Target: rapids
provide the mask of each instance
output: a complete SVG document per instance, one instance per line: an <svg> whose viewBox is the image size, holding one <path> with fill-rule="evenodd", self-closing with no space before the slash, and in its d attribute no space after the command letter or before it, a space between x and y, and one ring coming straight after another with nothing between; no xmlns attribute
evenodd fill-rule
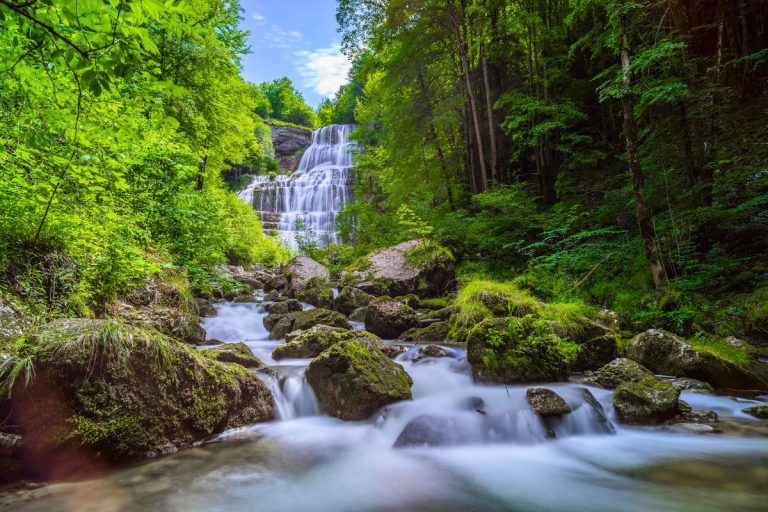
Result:
<svg viewBox="0 0 768 512"><path fill-rule="evenodd" d="M393 404L366 422L345 422L320 414L313 392L302 377L309 360L273 361L270 353L280 342L268 340L262 322L265 314L259 294L253 303L217 304L217 315L203 322L209 336L226 342L245 341L257 357L274 368L278 376L262 376L273 389L279 418L275 422L229 431L193 449L106 474L102 478L83 482L54 484L32 492L27 501L14 503L14 511L242 511L284 512L477 511L750 511L764 510L768 494L768 439L759 436L701 435L661 427L631 428L619 425L611 408L611 391L589 388L597 403L584 401L583 385L562 383L548 385L574 406L575 411L558 423L547 425L531 413L525 399L526 386L494 386L473 384L463 348L447 345L452 357L412 361L416 347L398 357L414 381L414 400ZM416 418L438 418L454 434L447 446L394 447L406 426ZM755 428L760 423L739 412L752 401L720 396L686 393L682 397L696 409L715 409L723 419Z"/></svg>

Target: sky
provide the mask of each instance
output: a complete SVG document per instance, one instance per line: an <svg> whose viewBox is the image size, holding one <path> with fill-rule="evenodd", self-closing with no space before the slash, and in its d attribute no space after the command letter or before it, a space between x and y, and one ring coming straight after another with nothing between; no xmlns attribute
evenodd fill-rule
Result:
<svg viewBox="0 0 768 512"><path fill-rule="evenodd" d="M244 10L242 26L251 33L248 40L252 52L243 58L243 75L246 80L257 84L285 76L289 77L311 107L317 107L323 98L333 96L340 85L345 82L350 65L348 60L339 50L340 38L335 17L336 0L240 0Z"/></svg>

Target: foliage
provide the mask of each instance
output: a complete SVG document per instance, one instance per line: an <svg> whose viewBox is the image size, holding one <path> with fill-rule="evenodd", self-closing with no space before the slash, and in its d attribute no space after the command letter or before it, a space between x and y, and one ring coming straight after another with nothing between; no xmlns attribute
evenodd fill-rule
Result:
<svg viewBox="0 0 768 512"><path fill-rule="evenodd" d="M263 83L258 87L268 102L261 102L255 110L262 118L269 118L303 127L316 128L318 124L317 114L305 103L301 94L287 77L283 77L270 82Z"/></svg>

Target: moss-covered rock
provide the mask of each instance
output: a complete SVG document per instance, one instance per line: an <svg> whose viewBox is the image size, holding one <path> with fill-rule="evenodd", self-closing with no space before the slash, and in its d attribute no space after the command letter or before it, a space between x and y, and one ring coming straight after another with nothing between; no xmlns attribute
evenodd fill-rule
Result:
<svg viewBox="0 0 768 512"><path fill-rule="evenodd" d="M320 324L343 329L351 329L349 322L345 316L337 312L321 308L306 310L308 311L295 312L284 315L268 315L264 320L265 327L270 331L270 339L280 340L285 338L287 334L295 330L305 330Z"/></svg>
<svg viewBox="0 0 768 512"><path fill-rule="evenodd" d="M290 261L286 266L284 270L284 275L286 276L290 293L297 299L309 286L318 286L320 282L329 282L330 278L330 272L328 268L309 257L305 256L297 256Z"/></svg>
<svg viewBox="0 0 768 512"><path fill-rule="evenodd" d="M359 289L352 287L343 287L334 301L334 308L338 311L346 315L350 315L357 309L366 307L375 297Z"/></svg>
<svg viewBox="0 0 768 512"><path fill-rule="evenodd" d="M344 420L365 420L382 407L398 401L411 399L412 380L402 367L385 356L375 342L362 338L357 338L338 343L325 351L312 362L307 369L306 374L308 381L316 393L321 409L326 413Z"/></svg>
<svg viewBox="0 0 768 512"><path fill-rule="evenodd" d="M290 299L288 300L269 303L264 306L266 312L271 315L284 315L290 313L303 311L303 307L299 301L295 299Z"/></svg>
<svg viewBox="0 0 768 512"><path fill-rule="evenodd" d="M449 337L449 332L450 328L447 322L443 321L439 321L427 325L429 326L410 329L402 334L399 339L406 341L417 343L431 343L446 342Z"/></svg>
<svg viewBox="0 0 768 512"><path fill-rule="evenodd" d="M85 466L91 461L111 462L157 455L185 447L223 430L272 419L274 415L272 397L267 387L250 371L238 365L226 364L202 356L192 349L155 331L104 320L67 319L53 322L35 331L20 349L17 364L31 363L35 369L29 385L21 375L12 386L12 421L20 427L24 440L25 459L43 476L54 476L74 460Z"/></svg>
<svg viewBox="0 0 768 512"><path fill-rule="evenodd" d="M331 309L334 303L333 291L333 287L328 279L311 278L303 284L302 288L295 293L295 297L301 301L317 307Z"/></svg>
<svg viewBox="0 0 768 512"><path fill-rule="evenodd" d="M375 295L402 296L412 294L422 297L434 297L442 295L455 289L456 284L454 259L450 251L435 243L423 240L412 240L387 249L376 251L355 264L344 277L344 281L349 285Z"/></svg>
<svg viewBox="0 0 768 512"><path fill-rule="evenodd" d="M653 373L646 368L632 360L624 358L618 358L605 365L597 371L593 379L596 384L607 389L613 389L624 382L637 382L644 379L654 377Z"/></svg>
<svg viewBox="0 0 768 512"><path fill-rule="evenodd" d="M592 371L600 368L618 357L618 344L616 338L610 335L601 336L580 344L579 351L574 366L574 370L579 371Z"/></svg>
<svg viewBox="0 0 768 512"><path fill-rule="evenodd" d="M276 360L295 358L313 358L317 356L324 350L339 342L340 338L338 334L350 332L340 328L323 325L316 325L304 331L303 331L287 343L276 347L271 356Z"/></svg>
<svg viewBox="0 0 768 512"><path fill-rule="evenodd" d="M261 361L255 357L251 349L243 342L237 343L226 343L216 347L199 351L201 355L225 363L235 364L261 372L268 372L271 370Z"/></svg>
<svg viewBox="0 0 768 512"><path fill-rule="evenodd" d="M411 308L406 305L387 296L374 299L366 308L365 326L367 330L383 338L392 339L396 338L406 331L419 325L416 312Z"/></svg>
<svg viewBox="0 0 768 512"><path fill-rule="evenodd" d="M627 381L619 385L614 392L613 405L618 417L622 422L636 424L658 423L674 416L678 411L679 390L670 382L651 377L635 382Z"/></svg>
<svg viewBox="0 0 768 512"><path fill-rule="evenodd" d="M578 349L576 344L562 340L555 334L552 325L546 321L528 315L522 318L497 318L485 320L473 328L469 335L467 345L467 357L472 367L475 380L499 383L515 383L545 381L558 381L567 379Z"/></svg>
<svg viewBox="0 0 768 512"><path fill-rule="evenodd" d="M359 308L353 311L349 316L349 320L355 322L360 322L364 323L367 310L367 306L362 308Z"/></svg>
<svg viewBox="0 0 768 512"><path fill-rule="evenodd" d="M655 373L699 379L709 383L716 387L747 389L764 389L768 384L755 374L748 366L752 364L747 356L745 361L726 359L731 351L719 354L714 343L710 351L704 342L696 346L668 332L651 329L636 336L627 348L627 356L645 366Z"/></svg>

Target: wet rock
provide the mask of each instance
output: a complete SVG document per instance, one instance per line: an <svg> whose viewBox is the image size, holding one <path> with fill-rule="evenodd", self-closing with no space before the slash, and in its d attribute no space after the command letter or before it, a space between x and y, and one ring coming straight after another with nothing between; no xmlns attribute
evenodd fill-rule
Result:
<svg viewBox="0 0 768 512"><path fill-rule="evenodd" d="M460 427L455 421L450 418L432 415L422 415L409 422L400 434L394 444L394 448L448 446L461 444L465 440Z"/></svg>
<svg viewBox="0 0 768 512"><path fill-rule="evenodd" d="M395 296L394 299L414 309L418 309L420 306L420 300L418 296L414 294L407 294L409 295Z"/></svg>
<svg viewBox="0 0 768 512"><path fill-rule="evenodd" d="M270 126L274 151L276 161L279 162L281 170L286 173L291 173L297 169L304 151L311 145L312 139L312 134L310 130L295 127L285 126Z"/></svg>
<svg viewBox="0 0 768 512"><path fill-rule="evenodd" d="M24 439L25 460L44 477L56 477L75 460L79 466L86 467L98 460L98 464L157 455L168 449L186 447L224 430L271 419L274 415L271 393L264 383L248 369L202 357L190 347L149 329L102 320L66 319L53 322L35 331L26 341L33 349L34 377L27 387L20 378L12 390L12 422L19 426Z"/></svg>
<svg viewBox="0 0 768 512"><path fill-rule="evenodd" d="M350 315L355 311L361 308L365 308L374 298L373 296L359 289L351 287L343 287L334 301L334 308L343 314Z"/></svg>
<svg viewBox="0 0 768 512"><path fill-rule="evenodd" d="M671 382L664 381L651 377L635 382L629 381L621 383L614 392L613 401L614 408L619 419L625 423L639 424L658 423L674 416L678 410L678 401L680 393Z"/></svg>
<svg viewBox="0 0 768 512"><path fill-rule="evenodd" d="M485 410L486 406L485 401L481 397L473 396L466 399L462 405L468 410L472 410L477 412L481 414L486 414Z"/></svg>
<svg viewBox="0 0 768 512"><path fill-rule="evenodd" d="M445 342L448 338L450 328L447 322L441 321L437 321L425 327L422 327L410 329L402 334L399 339L406 341L418 343L424 343Z"/></svg>
<svg viewBox="0 0 768 512"><path fill-rule="evenodd" d="M473 374L476 380L483 382L504 383L508 384L515 383L557 381L567 380L570 371L569 356L572 346L557 337L550 323L530 316L520 318L496 318L484 320L472 329L467 339L467 358L472 367Z"/></svg>
<svg viewBox="0 0 768 512"><path fill-rule="evenodd" d="M430 358L435 358L452 357L452 353L448 350L444 348L437 345L426 345L418 348L416 353L412 359L413 362L418 362Z"/></svg>
<svg viewBox="0 0 768 512"><path fill-rule="evenodd" d="M321 409L326 413L344 420L363 420L368 418L379 409L394 402L411 399L412 380L402 367L385 356L375 342L362 338L358 338L340 342L326 350L311 363L306 371L307 380L316 393Z"/></svg>
<svg viewBox="0 0 768 512"><path fill-rule="evenodd" d="M671 381L676 388L682 392L683 391L694 393L703 393L714 394L715 392L713 388L710 384L692 378L680 377L682 378L677 378Z"/></svg>
<svg viewBox="0 0 768 512"><path fill-rule="evenodd" d="M212 317L216 316L217 312L213 304L209 300L201 298L195 298L195 304L198 314L202 317Z"/></svg>
<svg viewBox="0 0 768 512"><path fill-rule="evenodd" d="M574 366L574 370L579 371L585 371L598 369L612 361L618 357L618 349L615 337L608 335L598 337L581 344L579 350Z"/></svg>
<svg viewBox="0 0 768 512"><path fill-rule="evenodd" d="M540 416L548 417L551 416L559 416L569 414L572 410L571 406L561 397L553 391L545 388L529 388L526 392L526 398L533 411Z"/></svg>
<svg viewBox="0 0 768 512"><path fill-rule="evenodd" d="M281 297L279 291L274 289L270 291L264 296L264 301L272 302L279 301Z"/></svg>
<svg viewBox="0 0 768 512"><path fill-rule="evenodd" d="M615 433L615 428L608 418L601 404L587 388L580 388L580 394L584 403L579 405L587 404L592 410L596 417L597 424L600 426L599 430L604 433Z"/></svg>
<svg viewBox="0 0 768 512"><path fill-rule="evenodd" d="M745 389L759 389L767 386L765 382L750 371L736 364L721 359L710 353L699 351L680 338L672 334L662 331L651 329L634 337L627 351L627 356L645 366L655 373L680 377L684 376L702 380L718 387Z"/></svg>
<svg viewBox="0 0 768 512"><path fill-rule="evenodd" d="M616 388L620 384L624 382L636 382L654 376L648 369L637 363L629 359L623 358L617 358L599 369L594 378L595 383L603 388L610 389Z"/></svg>
<svg viewBox="0 0 768 512"><path fill-rule="evenodd" d="M419 240L412 240L388 249L377 251L367 256L357 265L357 269L345 276L345 280L354 286L374 295L402 296L412 294L422 297L436 297L453 290L456 285L454 260L450 252L436 244Z"/></svg>
<svg viewBox="0 0 768 512"><path fill-rule="evenodd" d="M229 343L223 344L214 348L201 350L200 353L205 356L224 363L230 363L235 364L261 372L265 372L269 373L271 370L263 362L256 358L250 348L243 342L237 343Z"/></svg>
<svg viewBox="0 0 768 512"><path fill-rule="evenodd" d="M289 299L291 300L270 303L265 305L264 308L267 313L271 315L284 315L293 312L298 312L303 311L303 307L299 301L294 299Z"/></svg>
<svg viewBox="0 0 768 512"><path fill-rule="evenodd" d="M744 409L743 408L743 412L759 419L768 419L768 405L763 406L756 406Z"/></svg>
<svg viewBox="0 0 768 512"><path fill-rule="evenodd" d="M404 332L418 325L418 319L415 311L407 306L386 296L373 300L367 307L365 321L365 326L367 330L383 338L391 339L396 338Z"/></svg>
<svg viewBox="0 0 768 512"><path fill-rule="evenodd" d="M448 321L452 315L458 313L459 308L455 306L448 306L428 313L423 319L433 319L445 321Z"/></svg>
<svg viewBox="0 0 768 512"><path fill-rule="evenodd" d="M317 283L317 281L324 281L328 282L330 279L330 272L327 267L306 256L297 256L290 261L286 266L284 270L284 274L287 278L290 291L296 297L307 287L310 281Z"/></svg>
<svg viewBox="0 0 768 512"><path fill-rule="evenodd" d="M272 356L275 360L288 359L313 358L319 355L322 351L339 342L340 337L337 335L348 331L340 328L320 324L303 331L287 343L279 346L274 350Z"/></svg>
<svg viewBox="0 0 768 512"><path fill-rule="evenodd" d="M364 308L359 308L355 310L349 315L349 319L352 321L357 322L364 322L365 320L365 316L367 312L367 307L362 307Z"/></svg>
<svg viewBox="0 0 768 512"><path fill-rule="evenodd" d="M288 279L284 275L280 274L273 277L265 283L264 289L268 292L275 291L279 292L283 290L288 284Z"/></svg>
<svg viewBox="0 0 768 512"><path fill-rule="evenodd" d="M296 312L280 315L268 315L264 320L264 324L270 333L270 339L284 339L287 334L295 330L305 330L320 324L343 329L352 329L348 321L344 316L337 312L321 308L304 311Z"/></svg>
<svg viewBox="0 0 768 512"><path fill-rule="evenodd" d="M312 305L316 307L331 309L334 303L333 290L328 280L311 279L306 282L301 290L295 294L295 297L301 301Z"/></svg>
<svg viewBox="0 0 768 512"><path fill-rule="evenodd" d="M695 410L686 402L682 400L678 400L679 419L692 423L715 423L719 421L719 418L716 412L711 410Z"/></svg>
<svg viewBox="0 0 768 512"><path fill-rule="evenodd" d="M253 294L249 294L245 295L241 295L236 297L232 300L232 302L237 303L250 303L255 302L255 298Z"/></svg>

